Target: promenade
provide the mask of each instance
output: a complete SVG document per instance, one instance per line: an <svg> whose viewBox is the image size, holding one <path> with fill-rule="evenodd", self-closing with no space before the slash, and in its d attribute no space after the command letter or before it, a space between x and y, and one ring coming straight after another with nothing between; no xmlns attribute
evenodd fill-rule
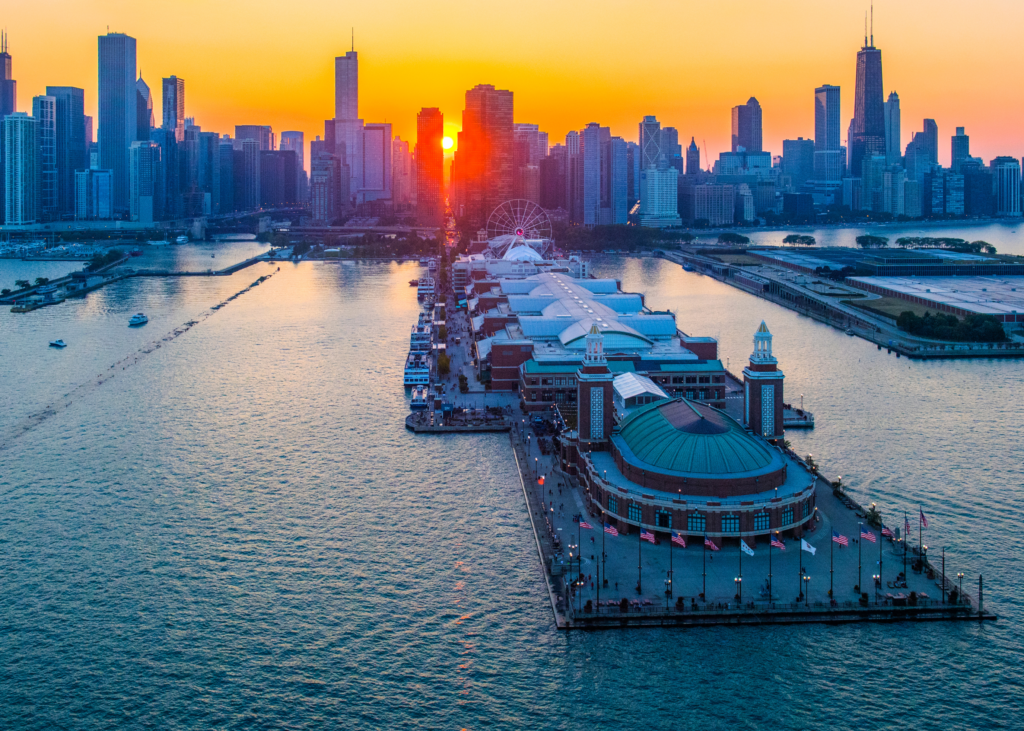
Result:
<svg viewBox="0 0 1024 731"><path fill-rule="evenodd" d="M949 591L960 586L955 567L946 566L944 595L941 559L933 549L922 572L912 570L918 555L917 536L913 534L909 551L904 554L902 541L890 540L866 524L855 502L848 508L823 478L818 478L817 511L805 539L815 553L801 550L801 541L783 537L785 548L770 548L766 540L745 539L755 555L746 554L732 541L716 552L705 548L699 536L688 536L686 549L669 541L667 533L657 533L658 544L641 541L637 532L613 536L602 530L604 516L588 506L575 481L558 468L555 454L542 455L529 422L514 427L510 436L521 469L532 520L537 531L546 577L559 628L679 623L690 624L764 622L782 623L948 619L978 619L977 576L964 579L962 600L952 603ZM893 530L903 525L903 514L882 517ZM875 538L875 542L859 538L862 523ZM846 547L832 541L833 530L847 539ZM907 587L889 588L905 572ZM575 591L569 584L580 574L584 579ZM581 528L573 516L580 516L592 529Z"/></svg>

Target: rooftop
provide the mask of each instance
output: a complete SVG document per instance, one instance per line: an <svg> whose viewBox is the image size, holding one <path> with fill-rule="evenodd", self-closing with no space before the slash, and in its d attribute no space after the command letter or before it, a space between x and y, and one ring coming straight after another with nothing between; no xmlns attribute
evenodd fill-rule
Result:
<svg viewBox="0 0 1024 731"><path fill-rule="evenodd" d="M921 276L917 277L851 277L850 281L863 283L888 290L892 292L958 308L978 314L1004 315L1024 312L1024 276L977 276L937 277Z"/></svg>

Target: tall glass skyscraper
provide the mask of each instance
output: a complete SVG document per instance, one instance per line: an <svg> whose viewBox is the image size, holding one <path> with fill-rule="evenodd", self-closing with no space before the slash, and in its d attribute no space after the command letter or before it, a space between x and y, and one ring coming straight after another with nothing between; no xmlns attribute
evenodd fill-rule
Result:
<svg viewBox="0 0 1024 731"><path fill-rule="evenodd" d="M892 92L884 104L884 124L886 152L886 161L888 165L900 164L901 159L901 129L900 106L899 98L896 92Z"/></svg>
<svg viewBox="0 0 1024 731"><path fill-rule="evenodd" d="M185 97L184 79L173 76L162 79L162 127L167 130L174 131L175 141L181 143L184 139Z"/></svg>
<svg viewBox="0 0 1024 731"><path fill-rule="evenodd" d="M33 100L33 115L37 124L38 145L37 158L38 196L37 204L39 221L48 222L59 219L58 196L56 99L51 96L35 96Z"/></svg>
<svg viewBox="0 0 1024 731"><path fill-rule="evenodd" d="M762 112L759 102L752 96L746 104L737 106L732 109L732 152L738 152L741 146L747 153L758 153L763 151L762 134Z"/></svg>
<svg viewBox="0 0 1024 731"><path fill-rule="evenodd" d="M58 209L62 217L71 218L75 216L75 171L89 168L85 135L84 94L83 88L46 86L46 95L56 99L56 154Z"/></svg>
<svg viewBox="0 0 1024 731"><path fill-rule="evenodd" d="M417 219L420 225L438 226L442 224L444 211L443 182L444 152L443 154L444 121L442 112L437 108L422 108L417 116L416 169L416 191Z"/></svg>
<svg viewBox="0 0 1024 731"><path fill-rule="evenodd" d="M112 171L112 205L115 217L129 213L129 150L137 135L136 39L121 33L109 33L98 38L99 82L99 100L98 140L101 168Z"/></svg>
<svg viewBox="0 0 1024 731"><path fill-rule="evenodd" d="M861 161L868 156L885 154L885 141L884 100L881 51L873 46L873 33L870 42L865 37L865 46L858 52L857 61L854 117L850 129L850 176L861 177Z"/></svg>

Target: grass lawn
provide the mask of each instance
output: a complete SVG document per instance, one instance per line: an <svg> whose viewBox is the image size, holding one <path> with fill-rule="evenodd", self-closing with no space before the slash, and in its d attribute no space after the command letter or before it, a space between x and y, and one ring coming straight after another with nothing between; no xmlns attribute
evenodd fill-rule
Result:
<svg viewBox="0 0 1024 731"><path fill-rule="evenodd" d="M842 300L843 303L889 318L895 321L902 312L911 311L922 318L926 313L937 314L938 311L894 297L884 297L867 301Z"/></svg>

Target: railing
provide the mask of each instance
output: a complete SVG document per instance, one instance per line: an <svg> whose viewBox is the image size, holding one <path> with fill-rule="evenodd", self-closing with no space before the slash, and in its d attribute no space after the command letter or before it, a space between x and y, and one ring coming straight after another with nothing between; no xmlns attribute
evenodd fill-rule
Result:
<svg viewBox="0 0 1024 731"><path fill-rule="evenodd" d="M624 612L619 604L593 607L588 611L585 606L579 617L584 619L589 616L654 615L687 615L691 616L802 613L827 613L841 611L856 611L861 612L882 609L947 609L953 611L973 612L970 601L951 602L928 598L919 598L912 604L908 598L905 603L897 604L893 600L876 598L865 603L847 600L832 603L820 601L800 602L769 602L762 600L747 602L715 602L677 605L673 603L667 607L662 603L655 602L648 605L638 605L631 603Z"/></svg>

